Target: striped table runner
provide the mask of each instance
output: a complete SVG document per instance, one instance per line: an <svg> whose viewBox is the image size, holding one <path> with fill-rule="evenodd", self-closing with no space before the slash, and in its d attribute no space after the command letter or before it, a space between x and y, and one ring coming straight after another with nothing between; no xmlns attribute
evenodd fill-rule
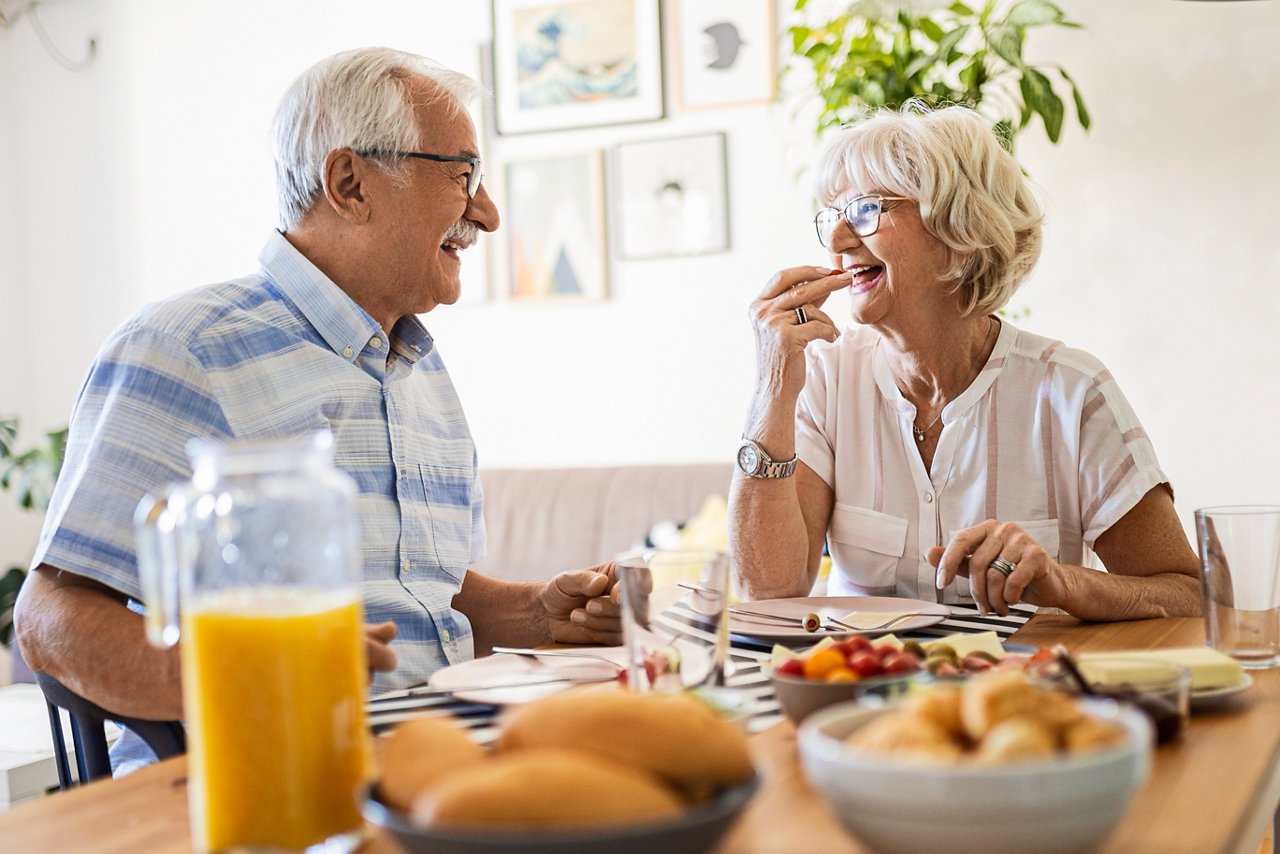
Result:
<svg viewBox="0 0 1280 854"><path fill-rule="evenodd" d="M367 705L370 726L377 732L408 718L424 716L452 716L469 729L469 734L478 742L487 743L496 736L495 722L500 707L461 701L446 694L381 700L375 696ZM727 681L729 687L740 691L747 710L749 731L758 732L778 722L782 716L768 677L760 664L769 659L772 643L735 635L731 639L731 673ZM951 616L936 625L906 633L902 636L924 638L948 635L995 631L1001 639L1007 638L1027 621L1036 611L1034 606L1014 605L1008 617L978 615L976 607L950 606ZM710 639L710 634L703 629L692 613L679 602L656 616L654 628L678 635Z"/></svg>

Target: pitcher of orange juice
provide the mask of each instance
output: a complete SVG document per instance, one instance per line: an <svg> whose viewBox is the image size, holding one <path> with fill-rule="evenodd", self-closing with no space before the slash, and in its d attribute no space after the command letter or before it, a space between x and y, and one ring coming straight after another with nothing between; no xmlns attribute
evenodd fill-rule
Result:
<svg viewBox="0 0 1280 854"><path fill-rule="evenodd" d="M184 709L189 749L189 791L193 841L198 850L344 848L355 845L361 834L360 796L371 766L364 712L366 671L360 586L359 530L354 508L355 483L333 466L332 436L323 432L285 442L221 444L192 440L187 449L193 463L193 480L140 503L136 519L140 573L150 641L160 647L181 643Z"/></svg>

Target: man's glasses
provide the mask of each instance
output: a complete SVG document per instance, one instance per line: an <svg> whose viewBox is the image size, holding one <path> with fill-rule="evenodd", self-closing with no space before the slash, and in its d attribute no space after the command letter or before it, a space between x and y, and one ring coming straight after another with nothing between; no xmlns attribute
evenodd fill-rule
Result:
<svg viewBox="0 0 1280 854"><path fill-rule="evenodd" d="M403 157L423 159L435 162L453 162L470 164L471 170L467 176L467 193L470 198L474 198L484 178L481 159L474 156L443 155L417 152L395 150L389 151L369 150L357 151L360 156L369 157Z"/></svg>
<svg viewBox="0 0 1280 854"><path fill-rule="evenodd" d="M830 248L832 235L842 219L848 223L854 234L860 238L870 236L876 232L880 223L880 218L886 202L911 201L907 197L872 195L861 195L852 199L842 210L831 207L820 210L813 221L822 247Z"/></svg>

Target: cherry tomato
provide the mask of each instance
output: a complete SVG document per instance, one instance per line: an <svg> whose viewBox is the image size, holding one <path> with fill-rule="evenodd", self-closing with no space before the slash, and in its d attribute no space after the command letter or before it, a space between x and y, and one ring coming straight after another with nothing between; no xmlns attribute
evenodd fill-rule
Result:
<svg viewBox="0 0 1280 854"><path fill-rule="evenodd" d="M850 683L859 681L860 677L856 672L845 666L837 666L828 671L822 680L827 683Z"/></svg>
<svg viewBox="0 0 1280 854"><path fill-rule="evenodd" d="M889 674L910 673L919 669L919 661L912 653L895 651L886 655L882 661L884 671Z"/></svg>
<svg viewBox="0 0 1280 854"><path fill-rule="evenodd" d="M788 659L784 661L776 667L776 672L791 675L800 676L804 676L803 660L797 657Z"/></svg>
<svg viewBox="0 0 1280 854"><path fill-rule="evenodd" d="M866 650L870 650L873 646L871 641L865 635L859 634L854 634L840 642L850 653Z"/></svg>
<svg viewBox="0 0 1280 854"><path fill-rule="evenodd" d="M850 656L847 663L849 668L863 678L884 674L884 668L875 652L869 649L857 652Z"/></svg>
<svg viewBox="0 0 1280 854"><path fill-rule="evenodd" d="M830 648L824 648L814 653L805 660L803 666L803 673L806 678L813 679L821 679L833 668L844 665L844 659L839 653Z"/></svg>

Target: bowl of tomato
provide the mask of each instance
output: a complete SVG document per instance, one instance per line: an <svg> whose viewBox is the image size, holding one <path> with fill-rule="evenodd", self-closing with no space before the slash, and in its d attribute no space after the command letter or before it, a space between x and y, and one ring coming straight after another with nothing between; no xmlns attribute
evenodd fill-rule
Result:
<svg viewBox="0 0 1280 854"><path fill-rule="evenodd" d="M914 652L889 643L876 644L865 636L855 635L795 656L785 658L772 668L770 676L775 694L783 711L792 722L798 724L810 714L832 704L857 698L869 693L891 697L905 691L909 680L923 671L923 658Z"/></svg>
<svg viewBox="0 0 1280 854"><path fill-rule="evenodd" d="M1010 665L1020 667L1025 656L1006 656L994 633L984 633L983 637L943 638L921 642L912 640L902 641L890 636L874 639L858 634L836 641L824 641L802 653L776 647L770 676L774 692L785 715L797 725L815 711L839 702L873 696L891 700L907 692L916 682L955 679L996 667Z"/></svg>

